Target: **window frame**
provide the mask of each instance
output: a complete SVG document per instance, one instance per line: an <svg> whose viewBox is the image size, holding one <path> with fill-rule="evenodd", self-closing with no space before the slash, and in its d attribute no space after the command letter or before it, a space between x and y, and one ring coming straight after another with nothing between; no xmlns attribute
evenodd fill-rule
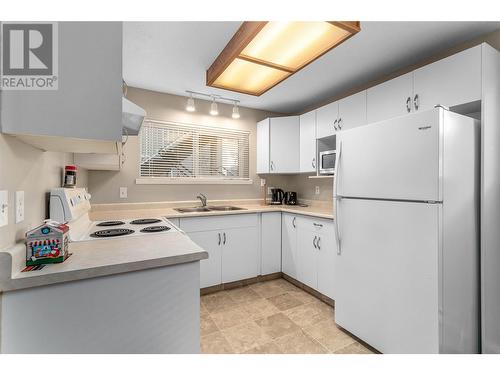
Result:
<svg viewBox="0 0 500 375"><path fill-rule="evenodd" d="M157 120L149 118L145 118L144 123L149 122L158 125L169 125L185 127L196 129L200 129L201 128L207 130L227 131L244 134L248 137L248 178L244 177L206 177L167 177L141 176L141 158L142 134L139 134L138 139L138 159L136 184L146 185L179 184L211 184L216 185L223 184L246 185L253 184L253 181L250 177L250 151L251 131L229 128L203 125L195 124L183 123L172 121ZM239 150L240 153L244 151Z"/></svg>

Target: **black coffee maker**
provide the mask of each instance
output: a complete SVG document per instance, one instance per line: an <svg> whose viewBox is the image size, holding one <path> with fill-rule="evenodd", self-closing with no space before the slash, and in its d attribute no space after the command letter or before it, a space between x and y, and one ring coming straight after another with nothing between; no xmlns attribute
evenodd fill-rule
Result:
<svg viewBox="0 0 500 375"><path fill-rule="evenodd" d="M284 192L282 189L278 188L271 188L271 200L270 204L275 205L281 205L284 199Z"/></svg>
<svg viewBox="0 0 500 375"><path fill-rule="evenodd" d="M296 205L298 204L297 199L297 193L295 192L289 191L285 193L284 198L284 203L287 205Z"/></svg>

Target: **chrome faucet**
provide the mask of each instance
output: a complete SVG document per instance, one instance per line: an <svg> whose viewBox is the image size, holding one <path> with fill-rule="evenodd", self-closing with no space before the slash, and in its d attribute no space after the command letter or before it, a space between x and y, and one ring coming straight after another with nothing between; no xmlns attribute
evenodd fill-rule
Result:
<svg viewBox="0 0 500 375"><path fill-rule="evenodd" d="M200 193L199 194L199 195L195 198L200 199L201 203L202 203L202 207L206 207L207 203L207 198L204 194Z"/></svg>

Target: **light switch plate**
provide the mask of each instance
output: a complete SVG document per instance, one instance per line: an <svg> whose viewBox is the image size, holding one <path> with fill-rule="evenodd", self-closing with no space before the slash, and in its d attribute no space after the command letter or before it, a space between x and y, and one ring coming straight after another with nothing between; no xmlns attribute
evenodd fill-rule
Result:
<svg viewBox="0 0 500 375"><path fill-rule="evenodd" d="M24 200L24 191L16 191L15 196L15 223L19 223L23 221L24 221L24 215L25 217L24 209L25 205Z"/></svg>
<svg viewBox="0 0 500 375"><path fill-rule="evenodd" d="M127 187L120 187L119 194L121 199L127 198L128 194Z"/></svg>
<svg viewBox="0 0 500 375"><path fill-rule="evenodd" d="M8 224L8 191L6 190L2 190L4 191L0 191L0 227L4 226Z"/></svg>

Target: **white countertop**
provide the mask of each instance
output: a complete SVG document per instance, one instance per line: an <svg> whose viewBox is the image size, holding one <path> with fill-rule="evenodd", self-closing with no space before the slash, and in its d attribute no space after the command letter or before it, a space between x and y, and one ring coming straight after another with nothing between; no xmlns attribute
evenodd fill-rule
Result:
<svg viewBox="0 0 500 375"><path fill-rule="evenodd" d="M258 200L241 200L239 201L210 201L206 204L210 206L223 205L229 205L243 208L243 210L198 212L182 213L178 212L173 208L200 206L199 202L194 201L190 202L166 202L127 204L102 204L94 205L90 215L92 220L110 220L134 218L159 217L176 218L209 216L230 215L251 213L274 212L284 212L309 216L327 219L333 219L333 208L330 202L315 202L306 207L286 205L265 205Z"/></svg>
<svg viewBox="0 0 500 375"><path fill-rule="evenodd" d="M43 269L37 271L21 272L24 267L25 257L25 244L18 244L0 253L0 292L84 279L152 268L170 266L177 264L202 260L208 258L208 253L199 247L182 232L168 232L128 238L118 238L69 243L69 252L73 254L62 263L46 265Z"/></svg>

